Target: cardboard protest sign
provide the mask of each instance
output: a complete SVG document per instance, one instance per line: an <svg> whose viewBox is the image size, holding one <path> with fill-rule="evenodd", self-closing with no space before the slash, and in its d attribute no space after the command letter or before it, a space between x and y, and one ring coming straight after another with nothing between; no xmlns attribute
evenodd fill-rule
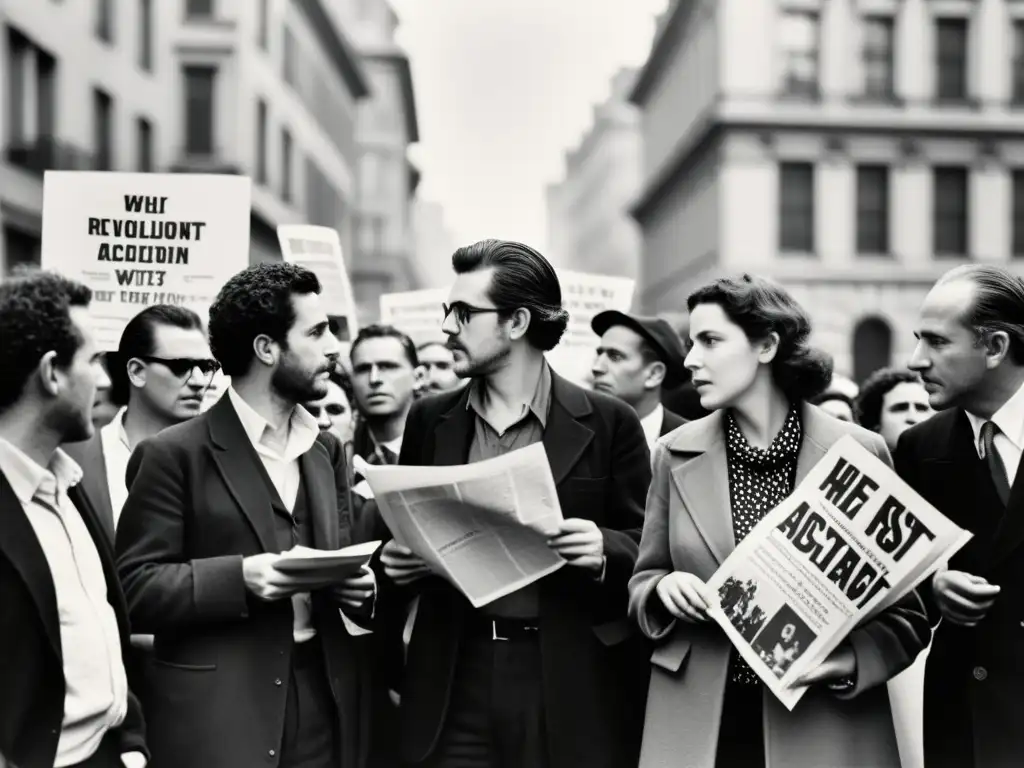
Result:
<svg viewBox="0 0 1024 768"><path fill-rule="evenodd" d="M379 298L381 322L395 327L409 336L417 345L432 341L443 341L445 336L441 329L443 324L443 315L442 304L448 300L448 289L426 289L421 290L383 294Z"/></svg>
<svg viewBox="0 0 1024 768"><path fill-rule="evenodd" d="M41 266L81 282L93 290L92 313L101 350L116 350L125 325L143 308L157 304L181 304L197 312L205 323L211 303L228 278L249 265L251 182L246 176L46 171L44 181Z"/></svg>
<svg viewBox="0 0 1024 768"><path fill-rule="evenodd" d="M356 310L350 281L345 264L339 236L336 230L328 227L308 225L283 225L276 228L284 261L305 267L316 274L322 285L321 297L327 314L337 325L336 334L341 341L352 341L358 333Z"/></svg>

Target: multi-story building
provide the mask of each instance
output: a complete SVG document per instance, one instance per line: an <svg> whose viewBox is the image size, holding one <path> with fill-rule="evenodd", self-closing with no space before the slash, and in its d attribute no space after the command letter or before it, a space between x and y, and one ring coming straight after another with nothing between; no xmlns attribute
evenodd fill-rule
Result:
<svg viewBox="0 0 1024 768"><path fill-rule="evenodd" d="M238 173L253 177L251 260L280 259L275 229L281 223L314 223L338 228L347 251L351 251L358 156L355 133L357 102L370 92L360 57L346 36L336 4L320 0L84 0L72 3L0 0L0 78L4 111L0 173L0 223L4 234L1 255L6 270L18 262L38 260L43 171L47 168Z"/></svg>
<svg viewBox="0 0 1024 768"><path fill-rule="evenodd" d="M357 136L359 155L356 237L350 272L361 322L374 319L378 315L380 294L417 288L421 280L416 267L412 208L420 174L408 157L409 146L419 140L418 125L411 70L407 55L395 41L399 18L386 0L365 0L360 4L357 42L372 94L359 107Z"/></svg>
<svg viewBox="0 0 1024 768"><path fill-rule="evenodd" d="M568 269L637 279L641 248L639 228L629 213L629 206L639 192L641 176L641 141L638 109L628 101L637 72L624 68L612 78L610 95L606 101L594 107L592 123L577 148L566 154L565 179L547 188L548 249L555 263Z"/></svg>
<svg viewBox="0 0 1024 768"><path fill-rule="evenodd" d="M905 362L913 348L913 321L924 294L939 274L965 261L1005 264L1024 273L1024 2L1013 0L676 0L662 19L651 54L630 96L642 111L643 185L632 211L643 232L642 305L648 311L680 310L692 288L716 274L749 271L773 276L788 286L814 317L816 342L834 354L838 370L859 379L880 365Z"/></svg>

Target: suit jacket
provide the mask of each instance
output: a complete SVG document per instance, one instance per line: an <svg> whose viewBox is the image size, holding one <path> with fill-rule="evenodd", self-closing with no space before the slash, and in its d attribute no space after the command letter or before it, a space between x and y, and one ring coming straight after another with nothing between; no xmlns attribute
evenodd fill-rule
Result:
<svg viewBox="0 0 1024 768"><path fill-rule="evenodd" d="M115 535L115 525L102 440L100 431L96 430L89 440L62 446L68 455L79 464L83 471L82 486L95 506L104 530L113 546Z"/></svg>
<svg viewBox="0 0 1024 768"><path fill-rule="evenodd" d="M664 413L662 426L660 436L663 436L675 430L687 422L687 419L665 408Z"/></svg>
<svg viewBox="0 0 1024 768"><path fill-rule="evenodd" d="M630 583L630 612L646 635L659 644L650 660L651 679L640 767L715 768L719 726L733 645L715 622L697 624L674 621L655 592L661 578L674 571L690 572L707 581L735 548L723 413L719 411L690 423L657 444L642 541L636 571ZM764 721L768 765L792 768L851 768L863 766L900 768L900 759L885 682L909 665L928 642L930 631L924 608L914 593L849 635L857 661L856 688L839 696L820 686L808 692L791 713L765 688ZM803 435L797 463L797 484L840 437L850 434L887 464L892 464L882 438L858 426L832 419L812 405L802 406Z"/></svg>
<svg viewBox="0 0 1024 768"><path fill-rule="evenodd" d="M43 551L20 502L4 475L0 473L0 642L0 753L17 768L52 768L63 721L66 691L58 611L52 576ZM127 609L115 568L113 548L99 514L80 486L70 488L68 495L81 515L97 548L108 588L107 598L115 613L123 655L129 651L129 626ZM129 691L127 716L116 732L121 752L140 751L146 753L144 721L138 699Z"/></svg>
<svg viewBox="0 0 1024 768"><path fill-rule="evenodd" d="M602 394L586 391L553 374L551 408L543 439L564 517L593 519L603 532L607 563L604 583L569 565L540 581L540 637L550 765L562 768L617 768L636 763L643 693L635 683L643 666L642 653L626 619L626 587L636 556L643 515L643 498L650 480L650 460L642 429L634 411L624 403ZM400 739L403 758L415 764L430 756L442 728L465 620L472 609L468 601L444 580L432 576L401 592L421 595L407 659L400 715ZM400 463L410 465L453 465L467 463L476 414L467 408L468 388L417 400L408 418ZM384 590L381 604L402 607L402 600Z"/></svg>
<svg viewBox="0 0 1024 768"><path fill-rule="evenodd" d="M151 768L276 766L280 757L293 637L293 614L291 600L260 601L247 592L242 574L243 557L279 551L271 502L260 475L259 460L227 395L207 412L139 444L128 466L130 492L117 529L118 566L135 630L155 634L154 657L148 679L147 712L153 756ZM322 641L329 682L337 704L344 767L364 765L369 722L365 703L368 683L362 648L345 630L336 602L326 594L312 594L314 624ZM341 446L333 436L322 432L313 447L299 459L316 548L333 549L351 544L351 520L347 506L346 470Z"/></svg>
<svg viewBox="0 0 1024 768"><path fill-rule="evenodd" d="M973 532L975 537L952 558L949 568L983 576L1002 588L987 616L972 629L940 621L929 583L921 591L936 627L925 670L924 743L926 766L990 768L1024 764L1024 735L1018 708L1024 701L1024 549L1024 471L1018 470L1007 508L1000 501L986 463L978 457L969 421L962 409L946 409L902 434L895 453L896 468L902 478L956 524Z"/></svg>

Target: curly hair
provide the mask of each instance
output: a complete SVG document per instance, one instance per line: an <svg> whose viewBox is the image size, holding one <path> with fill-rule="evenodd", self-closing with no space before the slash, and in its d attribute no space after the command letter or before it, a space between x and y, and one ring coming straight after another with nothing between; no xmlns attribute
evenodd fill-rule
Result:
<svg viewBox="0 0 1024 768"><path fill-rule="evenodd" d="M482 269L495 268L488 292L489 297L496 307L504 310L499 314L506 319L517 309L524 308L530 311L530 322L526 334L527 341L534 347L542 351L549 351L557 345L567 328L569 317L567 311L563 309L560 283L553 267L538 251L522 243L493 239L488 239L457 249L452 258L453 269L458 275Z"/></svg>
<svg viewBox="0 0 1024 768"><path fill-rule="evenodd" d="M44 356L54 351L56 365L63 368L69 365L83 341L71 318L70 307L88 307L92 298L92 291L84 285L54 273L41 271L18 271L14 277L0 286L0 337L3 341L0 371L0 413L17 404L22 395L26 384Z"/></svg>
<svg viewBox="0 0 1024 768"><path fill-rule="evenodd" d="M296 317L291 296L321 292L321 284L313 272L301 266L282 262L255 264L236 274L225 283L211 306L209 314L209 333L212 352L227 376L239 376L248 372L255 354L252 344L258 335L266 335L283 345Z"/></svg>
<svg viewBox="0 0 1024 768"><path fill-rule="evenodd" d="M807 313L784 288L764 278L744 274L738 278L722 278L700 288L688 297L687 305L690 312L697 306L703 304L717 304L731 320L743 330L748 339L753 341L765 339L773 332L779 336L778 350L771 364L774 382L792 402L807 401L825 391L832 378L833 364L831 356L808 345L811 327Z"/></svg>
<svg viewBox="0 0 1024 768"><path fill-rule="evenodd" d="M890 367L880 369L871 374L862 386L855 403L858 420L860 424L866 428L876 432L880 430L882 406L884 398L893 388L902 383L920 383L921 379L916 373L906 369Z"/></svg>

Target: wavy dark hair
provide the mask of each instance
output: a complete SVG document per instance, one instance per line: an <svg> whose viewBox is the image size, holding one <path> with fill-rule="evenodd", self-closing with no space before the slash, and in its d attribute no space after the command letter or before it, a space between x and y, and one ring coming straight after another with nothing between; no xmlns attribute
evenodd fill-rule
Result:
<svg viewBox="0 0 1024 768"><path fill-rule="evenodd" d="M458 275L482 269L495 268L488 294L495 307L504 310L498 315L506 320L516 310L522 308L529 310L531 319L525 337L533 347L547 352L558 344L568 325L569 314L562 306L561 287L555 270L545 257L529 246L518 242L494 239L488 239L457 249L452 258L453 269Z"/></svg>
<svg viewBox="0 0 1024 768"><path fill-rule="evenodd" d="M257 336L265 334L278 343L284 344L288 333L296 320L292 299L294 295L317 294L321 293L321 284L313 272L298 265L282 262L256 264L232 276L219 292L209 311L209 333L212 352L227 376L239 376L247 373L255 356L253 343Z"/></svg>
<svg viewBox="0 0 1024 768"><path fill-rule="evenodd" d="M55 362L58 367L67 368L83 341L71 318L70 311L71 307L88 307L92 298L92 291L82 284L51 272L34 270L19 269L13 278L0 285L0 361L0 412L6 411L20 400L27 383L43 357L50 352L56 352Z"/></svg>
<svg viewBox="0 0 1024 768"><path fill-rule="evenodd" d="M864 427L873 431L879 431L881 424L881 414L884 397L897 385L903 383L922 383L918 374L906 369L889 367L877 370L866 379L861 388L855 403L858 421Z"/></svg>
<svg viewBox="0 0 1024 768"><path fill-rule="evenodd" d="M976 345L983 345L993 332L1005 332L1009 338L1009 358L1015 365L1024 365L1024 280L1004 268L992 265L968 264L954 268L940 278L937 285L966 279L975 285L974 300L962 319L963 324L974 333Z"/></svg>
<svg viewBox="0 0 1024 768"><path fill-rule="evenodd" d="M737 278L722 278L698 289L688 297L687 306L691 313L698 304L714 304L719 305L731 321L740 327L751 341L763 340L775 332L779 338L778 350L771 364L774 382L792 402L807 401L825 391L832 378L833 364L831 356L809 345L811 326L807 313L786 290L776 283L760 277L744 274Z"/></svg>
<svg viewBox="0 0 1024 768"><path fill-rule="evenodd" d="M354 363L357 349L365 342L372 339L391 338L399 342L408 361L414 369L419 365L418 354L415 344L409 336L394 326L380 323L369 325L361 328L349 351L349 359Z"/></svg>

